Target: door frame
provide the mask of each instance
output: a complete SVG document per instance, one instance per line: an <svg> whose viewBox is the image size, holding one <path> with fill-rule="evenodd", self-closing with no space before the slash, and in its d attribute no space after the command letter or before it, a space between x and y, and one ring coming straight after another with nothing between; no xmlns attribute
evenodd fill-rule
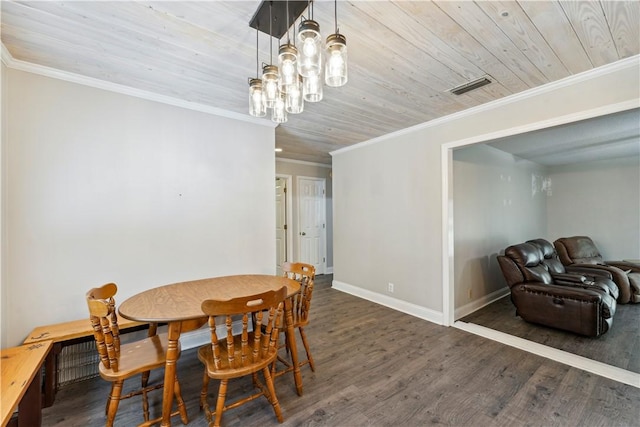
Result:
<svg viewBox="0 0 640 427"><path fill-rule="evenodd" d="M276 174L275 178L281 178L286 180L286 194L285 198L286 208L285 210L287 230L286 237L286 246L287 244L286 255L287 261L291 261L293 258L293 232L294 228L293 219L293 182L292 175L284 174Z"/></svg>
<svg viewBox="0 0 640 427"><path fill-rule="evenodd" d="M455 314L454 245L454 217L453 212L455 208L453 204L453 153L454 149L481 143L486 143L499 138L517 135L537 130L579 121L637 108L637 101L633 100L604 106L526 124L512 127L493 132L442 144L441 150L442 185L441 189L442 233L441 239L442 247L442 304L443 311L442 324L446 326L455 326L457 320Z"/></svg>
<svg viewBox="0 0 640 427"><path fill-rule="evenodd" d="M322 181L323 185L323 203L324 225L321 235L322 243L322 252L321 254L323 261L320 269L315 272L319 275L326 273L327 265L327 215L326 196L327 182L326 178L305 176L296 176L296 190L297 212L296 234L297 238L297 243L296 247L297 251L297 259L301 259L301 248L299 231L301 222L300 215L301 210L300 207L300 180Z"/></svg>

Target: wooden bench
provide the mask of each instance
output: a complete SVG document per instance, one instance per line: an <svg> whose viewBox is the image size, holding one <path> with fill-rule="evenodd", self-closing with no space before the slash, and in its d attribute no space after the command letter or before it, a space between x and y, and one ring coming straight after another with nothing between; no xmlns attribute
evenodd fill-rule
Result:
<svg viewBox="0 0 640 427"><path fill-rule="evenodd" d="M37 327L28 335L23 344L27 345L49 340L53 343L51 351L47 355L45 362L42 406L49 407L53 404L58 386L57 379L58 357L63 347L70 345L93 340L94 339L93 330L89 318L84 319ZM144 329L149 325L147 323L132 321L118 316L119 330L129 332Z"/></svg>
<svg viewBox="0 0 640 427"><path fill-rule="evenodd" d="M47 340L31 344L8 348L0 350L1 368L0 384L1 398L0 404L1 426L15 425L16 419L12 418L16 407L18 407L17 426L31 427L40 426L42 421L42 395L40 387L43 362L50 353L53 346L53 341Z"/></svg>

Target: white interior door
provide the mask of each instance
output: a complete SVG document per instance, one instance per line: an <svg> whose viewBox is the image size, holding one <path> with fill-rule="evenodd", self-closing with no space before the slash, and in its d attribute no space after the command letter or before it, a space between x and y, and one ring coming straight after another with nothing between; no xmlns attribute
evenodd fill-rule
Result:
<svg viewBox="0 0 640 427"><path fill-rule="evenodd" d="M325 189L325 179L315 178L298 177L299 224L299 261L314 265L316 270L316 274L324 274L326 266L326 229L325 220L326 216Z"/></svg>
<svg viewBox="0 0 640 427"><path fill-rule="evenodd" d="M280 177L276 177L275 183L276 185L276 262L276 271L278 275L282 275L282 271L281 266L283 262L287 261L287 227L287 179Z"/></svg>

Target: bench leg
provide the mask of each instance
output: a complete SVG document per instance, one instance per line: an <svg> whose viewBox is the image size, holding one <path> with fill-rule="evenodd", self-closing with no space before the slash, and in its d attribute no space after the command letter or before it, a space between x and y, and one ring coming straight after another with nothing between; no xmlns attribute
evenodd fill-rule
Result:
<svg viewBox="0 0 640 427"><path fill-rule="evenodd" d="M57 360L63 346L59 343L54 343L52 348L45 360L44 369L44 374L42 406L44 408L52 406L54 402L57 389Z"/></svg>
<svg viewBox="0 0 640 427"><path fill-rule="evenodd" d="M42 380L41 369L38 369L37 372L19 404L18 417L18 426L32 427L41 426L42 420L42 413L41 409L42 405L41 380Z"/></svg>

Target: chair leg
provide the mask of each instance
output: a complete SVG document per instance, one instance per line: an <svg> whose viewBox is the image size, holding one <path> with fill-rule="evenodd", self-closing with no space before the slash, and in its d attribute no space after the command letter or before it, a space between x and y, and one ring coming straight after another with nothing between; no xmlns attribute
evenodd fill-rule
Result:
<svg viewBox="0 0 640 427"><path fill-rule="evenodd" d="M313 372L315 372L315 366L310 350L309 343L308 345L306 334L303 327L301 325L299 328L299 332L302 339L302 342L306 352L310 367Z"/></svg>
<svg viewBox="0 0 640 427"><path fill-rule="evenodd" d="M149 411L148 394L147 387L150 374L150 371L146 371L142 373L141 378L142 399L144 420L148 422L149 420Z"/></svg>
<svg viewBox="0 0 640 427"><path fill-rule="evenodd" d="M109 408L110 402L110 397L113 393L114 383L111 383L111 390L109 395L106 400L105 411L105 417L107 416Z"/></svg>
<svg viewBox="0 0 640 427"><path fill-rule="evenodd" d="M216 405L215 418L213 425L213 427L219 427L220 425L226 397L227 386L228 380L223 378L220 383ZM265 368L267 371L269 369Z"/></svg>
<svg viewBox="0 0 640 427"><path fill-rule="evenodd" d="M208 420L210 420L210 415L208 406L207 401L208 387L210 378L209 377L205 368L203 380L203 385L201 390L200 399L200 406L199 404L200 410L201 410L205 409L205 413L207 417Z"/></svg>
<svg viewBox="0 0 640 427"><path fill-rule="evenodd" d="M107 416L106 427L112 427L114 422L118 407L122 390L123 385L123 381L117 381L112 383L112 389L109 398L109 403L107 412Z"/></svg>
<svg viewBox="0 0 640 427"><path fill-rule="evenodd" d="M270 371L269 367L265 367L263 370L263 374L265 378L265 381L269 394L267 397L273 407L276 416L279 422L282 423L283 419L282 411L276 396L274 383Z"/></svg>
<svg viewBox="0 0 640 427"><path fill-rule="evenodd" d="M181 395L181 390L179 382L176 375L174 383L174 394L182 422L185 426L189 422L185 404Z"/></svg>

